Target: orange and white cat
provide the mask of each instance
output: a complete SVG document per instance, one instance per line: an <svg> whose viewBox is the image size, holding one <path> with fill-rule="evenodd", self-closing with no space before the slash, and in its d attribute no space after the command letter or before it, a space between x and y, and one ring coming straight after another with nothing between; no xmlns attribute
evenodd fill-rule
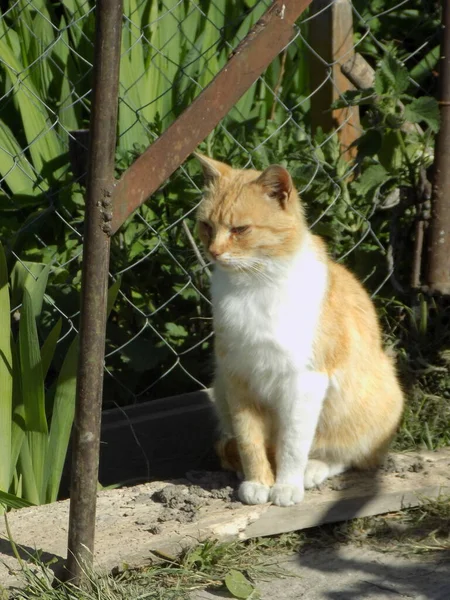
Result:
<svg viewBox="0 0 450 600"><path fill-rule="evenodd" d="M216 369L214 394L222 429L222 446L225 462L236 444L244 477L239 489L240 500L248 504L271 503L284 506L301 502L305 488L313 487L351 467L369 468L377 465L384 455L400 421L403 405L403 396L391 358L384 352L375 309L366 291L350 272L329 258L323 241L308 230L301 203L287 170L277 164L262 171L236 170L221 162L197 154L205 173L206 190L198 211L199 236L214 266L211 289L214 321Z"/></svg>

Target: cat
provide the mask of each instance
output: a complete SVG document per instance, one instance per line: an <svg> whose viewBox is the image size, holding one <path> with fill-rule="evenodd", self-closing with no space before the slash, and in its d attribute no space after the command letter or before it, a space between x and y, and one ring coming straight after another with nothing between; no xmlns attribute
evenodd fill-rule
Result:
<svg viewBox="0 0 450 600"><path fill-rule="evenodd" d="M403 395L392 359L383 349L380 328L373 303L364 288L348 270L330 259L323 240L309 231L301 202L289 172L280 165L272 165L263 171L241 170L202 155L196 155L202 165L205 181L205 192L197 213L198 234L208 257L214 265L211 282L216 364L213 392L221 427L221 447L223 462L244 474L238 493L242 502L249 504L272 503L283 507L298 503L304 498L304 490L320 485L323 481L350 468L374 468L380 463L395 433L402 415Z"/></svg>

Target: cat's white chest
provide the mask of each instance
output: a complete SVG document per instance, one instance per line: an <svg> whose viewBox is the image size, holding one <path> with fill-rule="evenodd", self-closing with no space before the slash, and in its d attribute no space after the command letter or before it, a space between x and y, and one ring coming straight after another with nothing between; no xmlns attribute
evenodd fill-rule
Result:
<svg viewBox="0 0 450 600"><path fill-rule="evenodd" d="M296 373L313 366L313 347L326 285L326 270L324 265L314 260L310 264L305 261L295 264L293 269L275 285L255 280L255 285L240 285L229 276L219 272L215 274L212 287L215 330L220 339L224 365L228 370L244 377L257 392L264 396L276 394L279 387L288 377L295 377ZM309 274L309 280L304 278Z"/></svg>

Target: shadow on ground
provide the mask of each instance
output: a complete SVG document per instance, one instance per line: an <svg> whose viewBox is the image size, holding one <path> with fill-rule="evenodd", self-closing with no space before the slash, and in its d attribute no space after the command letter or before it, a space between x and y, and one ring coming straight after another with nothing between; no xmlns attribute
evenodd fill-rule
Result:
<svg viewBox="0 0 450 600"><path fill-rule="evenodd" d="M410 556L400 556L395 553L395 540L390 545L394 552L385 553L369 549L367 545L343 544L339 540L322 549L312 547L302 554L297 555L295 572L304 578L312 576L315 580L314 588L304 590L304 598L326 600L372 600L384 598L410 598L416 600L450 600L450 551L443 551L425 555L417 555L412 548ZM379 486L379 472L374 472L370 494L360 499L355 499L354 512L348 519L356 518L363 510L365 505L378 494ZM341 511L339 499L323 518L324 522L332 520L328 517ZM287 594L284 600L288 600L292 597ZM396 538L393 531L392 538Z"/></svg>

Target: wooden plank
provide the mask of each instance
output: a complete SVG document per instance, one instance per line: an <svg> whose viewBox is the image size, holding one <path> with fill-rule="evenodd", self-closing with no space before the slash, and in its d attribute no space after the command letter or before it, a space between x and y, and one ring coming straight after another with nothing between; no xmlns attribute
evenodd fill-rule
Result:
<svg viewBox="0 0 450 600"><path fill-rule="evenodd" d="M348 148L361 134L358 106L330 111L330 105L346 91L354 88L342 72L340 64L349 60L354 56L353 25L352 5L350 0L336 0L330 4L330 0L314 0L311 6L311 19L308 23L309 30L309 42L314 52L310 56L310 73L311 91L313 95L311 103L311 120L313 132L320 126L326 133L336 127L342 148L349 159L356 155L356 148Z"/></svg>
<svg viewBox="0 0 450 600"><path fill-rule="evenodd" d="M244 536L249 538L308 528L327 523L336 522L401 510L405 508L416 506L426 498L435 498L444 491L450 492L450 450L444 450L437 453L401 454L395 456L396 467L390 472L381 470L376 472L351 472L338 479L337 489L325 490L324 493L316 490L309 492L309 501L296 506L283 509L279 507L272 507L257 520L246 528Z"/></svg>
<svg viewBox="0 0 450 600"><path fill-rule="evenodd" d="M155 551L174 555L185 548L207 539L217 539L221 541L239 540L297 530L356 517L385 513L416 505L427 499L450 493L450 448L437 451L393 455L390 468L379 472L349 473L335 478L321 490L306 491L304 502L296 506L283 508L268 505L248 506L230 500L229 489L210 491L204 480L193 486L186 480L176 480L165 490L170 482L154 482L128 488L99 492L96 525L96 568L101 571L141 566L149 562ZM69 501L62 501L55 504L10 512L9 523L15 542L32 553L34 548L41 548L45 561L54 556L65 557ZM18 568L7 541L5 525L0 521L0 583L12 583L4 564Z"/></svg>

